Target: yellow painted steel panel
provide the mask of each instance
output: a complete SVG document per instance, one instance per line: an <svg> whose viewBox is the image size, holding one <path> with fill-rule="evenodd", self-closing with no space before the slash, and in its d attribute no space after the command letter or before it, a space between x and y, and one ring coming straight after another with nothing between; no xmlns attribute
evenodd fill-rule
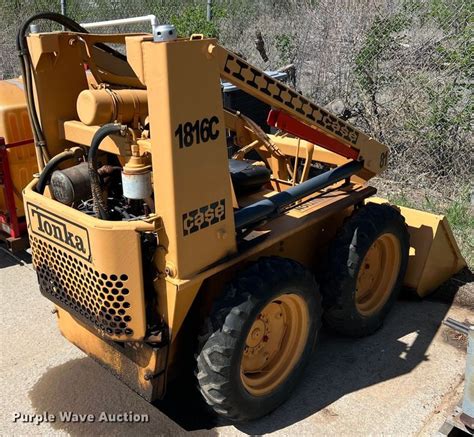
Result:
<svg viewBox="0 0 474 437"><path fill-rule="evenodd" d="M30 139L33 137L27 111L26 100L24 95L22 79L12 79L8 80L0 81L0 137L4 137L7 144L13 143ZM32 141L31 143L17 147L8 150L8 154L9 166L13 183L16 210L19 217L24 215L23 201L21 191L31 180L33 174L37 172L37 164L34 145ZM4 211L6 207L3 190L0 188L0 210Z"/></svg>
<svg viewBox="0 0 474 437"><path fill-rule="evenodd" d="M96 331L98 335L120 341L134 341L143 339L145 335L145 304L140 235L140 231L154 229L154 224L139 220L128 222L113 222L97 219L33 191L36 181L32 181L24 190L25 206L27 213L28 230L33 257L33 264L37 273L41 291L43 295L66 310Z"/></svg>
<svg viewBox="0 0 474 437"><path fill-rule="evenodd" d="M405 286L415 290L419 296L424 297L434 290L453 275L461 270L466 264L453 235L446 217L414 209L395 205L400 211L405 219L410 236L410 249L408 266L404 282ZM384 198L371 197L366 202L380 203L389 203Z"/></svg>

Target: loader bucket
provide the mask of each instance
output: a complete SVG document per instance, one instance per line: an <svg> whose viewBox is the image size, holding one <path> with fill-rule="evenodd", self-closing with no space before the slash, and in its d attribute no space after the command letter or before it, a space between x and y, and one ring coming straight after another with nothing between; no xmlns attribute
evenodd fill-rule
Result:
<svg viewBox="0 0 474 437"><path fill-rule="evenodd" d="M405 207L396 206L404 217L410 234L410 247L408 267L403 284L408 288L415 290L420 297L424 297L434 290L453 275L460 271L466 264L457 244L446 217L442 215L438 215ZM375 203L389 203L385 199L373 197L366 201Z"/></svg>

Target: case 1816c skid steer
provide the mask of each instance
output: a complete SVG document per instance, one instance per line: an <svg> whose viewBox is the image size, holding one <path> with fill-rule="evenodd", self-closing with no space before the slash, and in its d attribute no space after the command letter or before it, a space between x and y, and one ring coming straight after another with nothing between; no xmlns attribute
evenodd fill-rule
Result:
<svg viewBox="0 0 474 437"><path fill-rule="evenodd" d="M65 16L48 12L28 19L19 30L18 40L29 112L33 129L40 173L23 191L32 254L41 293L55 304L59 327L63 335L149 401L162 397L193 359L197 385L205 401L219 414L234 420L251 420L272 411L288 397L314 349L322 321L344 335L363 336L378 330L404 284L423 296L465 265L444 217L396 207L371 197L377 192L365 182L385 169L389 161L388 148L211 40L200 35L179 39L172 25L153 26L153 34L94 34ZM221 78L272 107L267 119L274 133L269 134L244 114L222 107ZM38 19L53 20L66 28L61 32L27 34L29 23ZM228 156L228 145L233 149L232 160Z"/></svg>

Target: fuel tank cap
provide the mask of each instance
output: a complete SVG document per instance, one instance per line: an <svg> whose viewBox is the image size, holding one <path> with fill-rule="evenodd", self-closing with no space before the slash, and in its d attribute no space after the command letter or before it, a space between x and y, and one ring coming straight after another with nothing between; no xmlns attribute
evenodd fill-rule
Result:
<svg viewBox="0 0 474 437"><path fill-rule="evenodd" d="M168 24L161 24L163 25L159 25L154 28L154 33L153 38L155 42L162 42L175 40L177 39L177 35L176 30L174 25Z"/></svg>

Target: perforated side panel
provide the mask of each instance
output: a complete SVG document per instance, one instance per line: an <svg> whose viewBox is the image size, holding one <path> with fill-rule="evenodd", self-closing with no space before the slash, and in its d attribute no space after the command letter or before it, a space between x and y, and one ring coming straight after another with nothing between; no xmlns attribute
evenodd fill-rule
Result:
<svg viewBox="0 0 474 437"><path fill-rule="evenodd" d="M33 261L37 272L41 293L77 317L84 319L109 335L126 338L134 335L131 308L130 290L127 285L128 277L127 272L116 272L108 274L95 270L91 264L78 258L73 255L42 239L30 234L30 242L32 247Z"/></svg>

